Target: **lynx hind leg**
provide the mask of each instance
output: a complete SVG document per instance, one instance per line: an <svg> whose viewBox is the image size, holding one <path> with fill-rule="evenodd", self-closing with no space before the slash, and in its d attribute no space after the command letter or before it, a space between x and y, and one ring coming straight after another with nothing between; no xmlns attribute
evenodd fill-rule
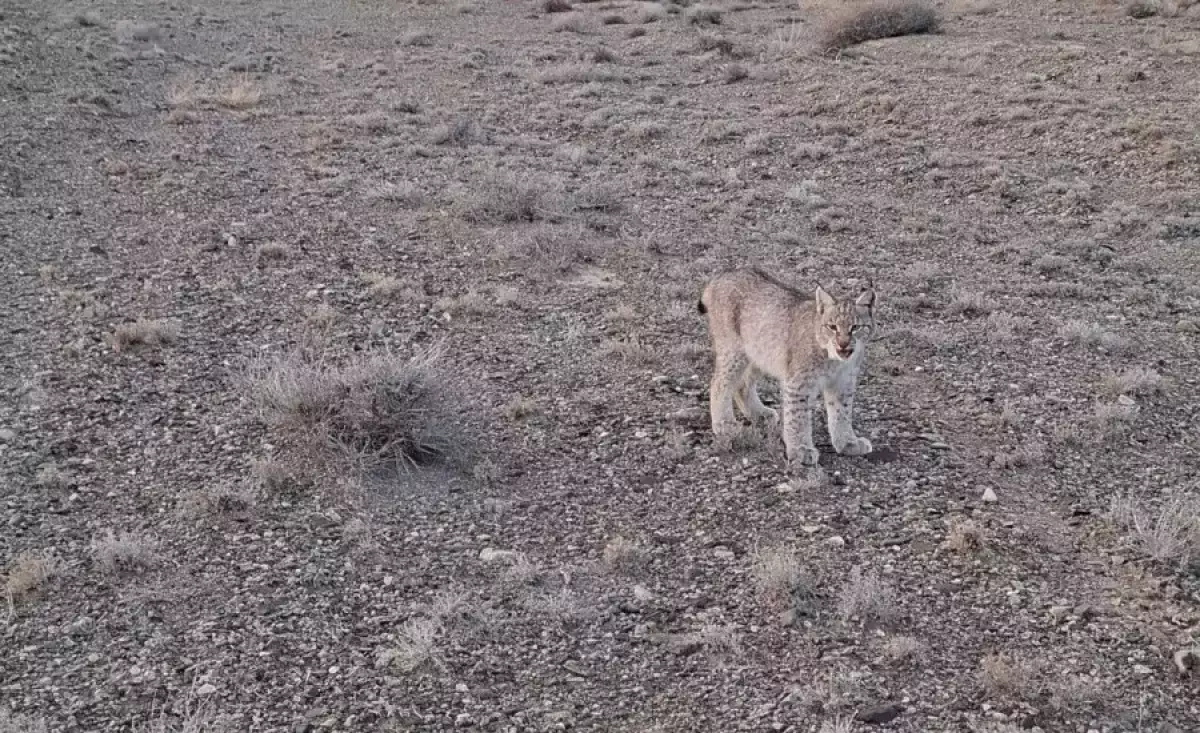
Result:
<svg viewBox="0 0 1200 733"><path fill-rule="evenodd" d="M747 365L746 357L740 353L719 354L714 361L714 370L710 386L710 413L713 433L718 435L733 432L737 425L734 403L740 378Z"/></svg>
<svg viewBox="0 0 1200 733"><path fill-rule="evenodd" d="M762 374L752 366L748 366L743 373L736 398L737 405L744 415L753 422L761 421L771 423L778 419L777 411L764 405L761 401L757 387Z"/></svg>
<svg viewBox="0 0 1200 733"><path fill-rule="evenodd" d="M852 425L852 418L854 398L854 384L833 384L825 387L823 391L829 433L832 445L837 453L850 456L859 456L871 453L874 448L869 440L855 435Z"/></svg>

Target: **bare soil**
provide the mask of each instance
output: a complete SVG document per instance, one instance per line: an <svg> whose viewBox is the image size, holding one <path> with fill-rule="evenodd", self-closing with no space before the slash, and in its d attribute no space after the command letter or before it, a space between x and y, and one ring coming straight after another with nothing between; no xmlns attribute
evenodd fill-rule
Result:
<svg viewBox="0 0 1200 733"><path fill-rule="evenodd" d="M11 605L0 640L0 730L318 731L541 730L652 731L1200 731L1200 674L1172 658L1200 637L1195 513L1151 521L1196 496L1200 459L1200 125L1200 15L1185 6L1135 19L1117 2L1019 0L941 5L941 32L866 43L834 56L815 52L821 7L765 2L685 8L628 2L580 3L566 13L532 2L0 2L0 470L0 565ZM874 280L881 328L859 395L856 425L878 448L869 458L839 458L824 444L822 471L796 476L785 466L776 432L715 446L707 425L708 335L694 304L706 277L744 263L845 296ZM264 424L243 381L254 360L302 353L334 366L361 352L414 356L436 344L474 463L367 482L301 471L288 436ZM1128 499L1147 522L1111 509Z"/></svg>

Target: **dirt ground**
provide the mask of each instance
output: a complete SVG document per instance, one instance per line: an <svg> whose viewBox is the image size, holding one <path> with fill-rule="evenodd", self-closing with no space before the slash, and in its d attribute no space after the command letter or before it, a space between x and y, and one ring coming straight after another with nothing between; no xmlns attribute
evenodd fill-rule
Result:
<svg viewBox="0 0 1200 733"><path fill-rule="evenodd" d="M616 0L554 13L534 2L0 1L0 379L0 558L9 610L0 627L0 732L19 731L910 731L1200 731L1200 574L1200 400L1200 9L1172 5L1141 19L1108 0L1001 0L943 5L941 32L866 43L834 57L813 52L824 10L809 3L758 2L685 8ZM695 301L707 276L742 263L845 296L874 281L880 326L860 391L855 424L878 450L866 459L834 456L818 420L823 469L799 475L786 467L777 433L748 430L732 445L714 445L707 421L708 338ZM360 353L418 354L438 343L448 402L475 448L471 464L365 486L301 471L288 434L262 421L243 379L254 363L300 351L335 366Z"/></svg>

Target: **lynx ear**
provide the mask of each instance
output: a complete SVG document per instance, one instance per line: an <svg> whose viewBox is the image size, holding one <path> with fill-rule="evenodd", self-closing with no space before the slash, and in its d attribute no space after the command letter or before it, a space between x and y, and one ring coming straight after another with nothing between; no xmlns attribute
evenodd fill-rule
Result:
<svg viewBox="0 0 1200 733"><path fill-rule="evenodd" d="M836 304L834 298L830 295L818 284L815 293L815 300L818 314L822 314L834 308Z"/></svg>
<svg viewBox="0 0 1200 733"><path fill-rule="evenodd" d="M864 291L856 298L855 303L856 306L867 309L868 311L872 309L874 305L876 297L874 289L873 288Z"/></svg>

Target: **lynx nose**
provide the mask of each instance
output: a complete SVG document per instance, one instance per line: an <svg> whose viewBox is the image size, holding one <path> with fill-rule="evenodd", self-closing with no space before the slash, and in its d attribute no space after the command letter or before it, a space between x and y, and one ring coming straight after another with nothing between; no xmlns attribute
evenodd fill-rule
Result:
<svg viewBox="0 0 1200 733"><path fill-rule="evenodd" d="M838 354L843 358L849 358L851 355L853 350L849 341L844 342L838 341L837 348Z"/></svg>

